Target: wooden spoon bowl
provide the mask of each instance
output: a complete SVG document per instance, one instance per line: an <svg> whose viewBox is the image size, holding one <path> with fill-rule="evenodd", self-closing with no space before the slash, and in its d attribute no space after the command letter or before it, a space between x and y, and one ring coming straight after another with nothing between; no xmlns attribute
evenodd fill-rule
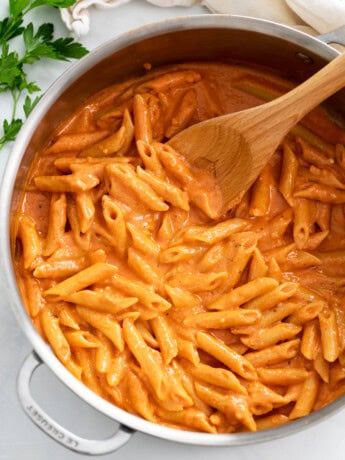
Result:
<svg viewBox="0 0 345 460"><path fill-rule="evenodd" d="M286 134L310 111L330 96L345 86L345 53L332 61L307 80L289 92L272 101L250 109L213 118L194 125L182 131L170 140L169 144L185 157L193 165L205 169L214 175L221 190L223 197L225 209L229 209L252 185L279 145Z"/></svg>

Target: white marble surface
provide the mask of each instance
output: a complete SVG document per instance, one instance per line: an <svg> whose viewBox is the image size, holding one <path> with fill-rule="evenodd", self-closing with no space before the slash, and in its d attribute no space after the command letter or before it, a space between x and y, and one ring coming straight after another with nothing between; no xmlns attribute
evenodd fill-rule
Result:
<svg viewBox="0 0 345 460"><path fill-rule="evenodd" d="M280 440L259 445L231 448L202 448L175 444L136 433L126 446L117 452L103 457L103 459L150 460L194 459L203 460L220 460L227 459L250 460L309 460L343 460L345 456L345 409L328 420L299 434ZM88 457L71 452L57 444L33 425L23 412L17 399L15 386L17 373L25 356L31 351L30 344L23 336L4 294L0 296L0 460L76 460ZM33 394L46 410L67 427L81 435L99 439L107 437L114 431L115 423L93 410L72 394L44 367L35 374L32 384ZM82 41L91 49L108 39L134 27L163 18L187 14L201 14L206 12L202 7L161 9L138 0L114 10L92 12L93 31ZM63 63L49 63L43 65L39 65L30 73L30 77L38 81L44 89L70 64ZM42 8L40 13L36 13L35 19L44 19L55 23L59 32L63 31L57 11ZM0 116L10 112L9 100L1 96L0 103ZM10 152L8 148L0 152L0 171L2 175L5 162ZM0 16L5 14L7 1L0 1ZM3 281L0 281L0 292L4 291Z"/></svg>

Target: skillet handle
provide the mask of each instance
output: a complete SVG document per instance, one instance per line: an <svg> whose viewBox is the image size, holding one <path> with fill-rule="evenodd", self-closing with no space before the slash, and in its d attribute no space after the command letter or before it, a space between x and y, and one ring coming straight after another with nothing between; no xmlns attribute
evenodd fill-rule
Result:
<svg viewBox="0 0 345 460"><path fill-rule="evenodd" d="M321 35L319 35L315 38L317 38L327 44L334 43L339 44L345 46L345 27L343 24L343 26Z"/></svg>
<svg viewBox="0 0 345 460"><path fill-rule="evenodd" d="M134 432L125 426L120 425L117 432L109 438L102 440L89 440L76 435L60 425L43 410L33 398L31 394L30 387L31 379L36 369L43 364L43 363L36 353L32 352L25 360L18 374L17 385L17 390L20 402L27 416L43 431L56 441L69 449L79 453L91 455L103 455L115 451L128 442Z"/></svg>

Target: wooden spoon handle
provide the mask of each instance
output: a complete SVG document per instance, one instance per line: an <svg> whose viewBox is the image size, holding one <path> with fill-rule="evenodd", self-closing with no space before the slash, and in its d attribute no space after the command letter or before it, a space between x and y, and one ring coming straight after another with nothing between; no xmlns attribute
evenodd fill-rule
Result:
<svg viewBox="0 0 345 460"><path fill-rule="evenodd" d="M248 132L248 140L254 141L261 135L255 129L256 124L261 124L267 116L267 124L264 129L266 133L270 131L275 138L282 139L290 130L295 125L308 113L319 104L345 86L345 53L343 53L304 82L280 97L272 101L265 104L265 111L261 111L257 119L255 119L255 107L253 110L251 131Z"/></svg>
<svg viewBox="0 0 345 460"><path fill-rule="evenodd" d="M284 108L284 118L289 117L288 107L296 119L295 124L314 108L322 102L345 86L345 53L343 53L313 75L307 80L296 87L272 103L272 108L270 114L274 109L279 116L280 107Z"/></svg>

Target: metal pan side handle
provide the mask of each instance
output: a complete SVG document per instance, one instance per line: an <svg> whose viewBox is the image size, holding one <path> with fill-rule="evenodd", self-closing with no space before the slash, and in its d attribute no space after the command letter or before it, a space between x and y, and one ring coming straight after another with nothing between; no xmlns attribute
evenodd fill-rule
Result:
<svg viewBox="0 0 345 460"><path fill-rule="evenodd" d="M116 433L107 439L101 440L90 440L76 435L62 426L46 413L32 397L30 386L31 379L37 368L44 363L39 358L33 351L25 360L18 374L17 383L17 390L20 402L25 412L35 425L56 441L65 447L78 453L90 455L102 455L113 452L117 450L129 441L133 433L133 431L125 426L120 425Z"/></svg>
<svg viewBox="0 0 345 460"><path fill-rule="evenodd" d="M315 38L317 38L327 44L334 43L339 44L345 46L345 25L343 25L343 26L321 35L319 35Z"/></svg>

